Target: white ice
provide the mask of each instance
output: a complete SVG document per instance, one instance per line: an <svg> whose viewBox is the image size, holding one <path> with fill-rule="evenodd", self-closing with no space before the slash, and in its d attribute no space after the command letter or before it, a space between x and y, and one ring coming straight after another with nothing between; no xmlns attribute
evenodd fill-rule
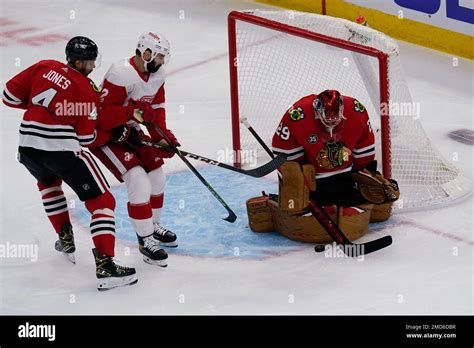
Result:
<svg viewBox="0 0 474 348"><path fill-rule="evenodd" d="M123 264L136 267L140 279L137 285L102 293L97 292L91 239L86 227L75 221L77 265L69 263L53 249L55 235L44 213L34 179L15 159L21 113L1 105L1 130L0 173L1 187L0 244L30 244L38 246L38 259L0 257L0 314L341 314L473 314L473 197L450 207L428 211L395 215L389 223L374 227L363 241L390 234L395 242L391 247L365 257L363 261L345 258L328 258L314 252L311 245L296 245L294 249L263 258L219 257L186 253L186 245L200 239L191 229L200 227L182 220L180 227L188 229L179 239L184 247L179 251L170 251L169 268L159 269L144 263L134 244L130 240L118 238L116 243L117 257ZM44 33L58 33L66 36L85 35L96 41L102 54L102 65L91 75L98 84L112 62L132 55L136 39L141 32L155 30L165 34L173 46L166 85L168 125L179 138L184 149L213 158L217 157L218 151L231 146L230 107L227 50L227 14L231 11L265 6L247 1L156 1L26 1L0 0L0 18L18 21L12 27L0 26L1 50L1 83L40 59L64 59L64 40L35 47L17 43L14 39L8 39L1 33L23 26L37 27ZM401 57L409 88L415 100L421 102L421 121L437 149L473 180L473 147L456 142L446 136L449 131L464 128L473 130L473 62L459 57L456 64L451 55L401 42ZM226 222L208 215L200 218L210 230L199 230L209 241L209 248L222 249L240 247L231 240L225 244L204 234L218 235ZM195 182L196 188L186 192L183 199L215 207L218 203ZM164 166L171 186L174 176L182 175L186 169L176 157ZM232 192L233 182L220 170L220 184ZM242 221L237 227L240 234L252 234ZM119 183L104 169L116 189ZM67 197L74 199L73 191L66 189ZM194 161L200 170L209 170ZM240 210L245 201L238 201ZM174 221L179 230L180 222Z"/></svg>

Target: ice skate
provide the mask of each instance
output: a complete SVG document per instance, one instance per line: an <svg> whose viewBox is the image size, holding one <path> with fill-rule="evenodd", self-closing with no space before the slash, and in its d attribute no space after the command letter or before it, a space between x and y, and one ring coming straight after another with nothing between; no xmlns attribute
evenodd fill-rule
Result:
<svg viewBox="0 0 474 348"><path fill-rule="evenodd" d="M137 284L138 280L135 269L123 266L117 265L113 260L112 256L102 255L98 253L98 252L94 247L93 252L96 264L96 275L99 280L97 287L99 291L103 291L111 289L122 286Z"/></svg>
<svg viewBox="0 0 474 348"><path fill-rule="evenodd" d="M157 240L158 240L161 246L168 247L176 247L178 246L177 242L177 238L176 234L175 234L169 230L163 227L158 223L154 222L154 232L153 237Z"/></svg>
<svg viewBox="0 0 474 348"><path fill-rule="evenodd" d="M76 262L74 253L75 251L75 246L73 232L71 224L67 224L62 227L61 231L58 235L58 239L55 243L55 249L58 251L63 253L69 261L75 264Z"/></svg>
<svg viewBox="0 0 474 348"><path fill-rule="evenodd" d="M166 260L168 256L165 250L161 249L159 241L154 239L153 235L145 237L141 237L137 235L138 240L139 244L139 250L143 255L143 260L147 263L158 266L163 267L167 267L167 263Z"/></svg>

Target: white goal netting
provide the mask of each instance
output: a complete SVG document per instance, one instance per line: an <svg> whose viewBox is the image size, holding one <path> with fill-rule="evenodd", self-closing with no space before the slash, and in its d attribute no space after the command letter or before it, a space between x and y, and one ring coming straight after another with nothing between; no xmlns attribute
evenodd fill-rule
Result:
<svg viewBox="0 0 474 348"><path fill-rule="evenodd" d="M254 10L244 12L252 15L361 45L372 47L388 54L388 75L380 80L379 63L377 58L294 35L241 20L236 21L238 108L240 117L245 117L265 142L269 145L281 117L291 104L305 95L321 92L326 89L337 89L344 95L355 97L366 106L377 138L377 151L380 155L382 141L390 142L392 176L400 185L401 197L395 208L404 210L423 209L435 206L448 204L470 193L472 184L435 149L419 122L419 104L413 103L402 73L397 42L389 37L373 29L345 20L331 17L293 11L266 11ZM390 124L390 133L388 139L382 139L380 129L380 83L388 84L389 100L388 108ZM249 132L241 124L240 137L242 151L262 149ZM380 168L382 160L378 157Z"/></svg>

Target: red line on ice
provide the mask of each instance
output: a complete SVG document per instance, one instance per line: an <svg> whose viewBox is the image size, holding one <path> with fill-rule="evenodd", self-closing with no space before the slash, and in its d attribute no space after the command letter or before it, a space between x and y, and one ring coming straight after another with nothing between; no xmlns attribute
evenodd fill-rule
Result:
<svg viewBox="0 0 474 348"><path fill-rule="evenodd" d="M211 62L228 56L228 52L218 54L202 60L182 67L175 70L173 70L167 73L167 76L169 76L198 66L206 64ZM262 44L275 39L281 35L282 34L278 34L272 36L253 43L249 45L242 47L241 50L246 50L244 49L248 48Z"/></svg>
<svg viewBox="0 0 474 348"><path fill-rule="evenodd" d="M465 243L469 245L474 245L474 241L466 239L445 231L428 226L421 224L415 222L410 220L397 220L394 226L397 227L402 225L406 225L422 230L426 231L438 236ZM371 229L368 231L382 231L387 228L377 228L375 229Z"/></svg>

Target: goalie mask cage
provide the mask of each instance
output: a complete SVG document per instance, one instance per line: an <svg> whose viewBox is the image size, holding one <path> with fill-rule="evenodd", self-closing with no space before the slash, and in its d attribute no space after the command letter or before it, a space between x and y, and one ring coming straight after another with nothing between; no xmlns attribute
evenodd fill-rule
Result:
<svg viewBox="0 0 474 348"><path fill-rule="evenodd" d="M294 11L269 11L253 10L241 12L234 11L229 14L228 21L233 148L236 154L236 164L240 164L240 158L245 158L245 151L263 151L261 147L240 122L240 118L246 118L267 145L271 146L271 140L282 116L292 103L309 94L318 93L326 89L336 89L343 94L358 99L367 109L376 138L377 159L384 175L396 179L400 185L401 197L395 204L396 210L414 210L449 204L471 193L471 182L467 179L434 148L418 120L417 109L412 100L401 71L398 46L394 40L378 31L343 19Z"/></svg>

